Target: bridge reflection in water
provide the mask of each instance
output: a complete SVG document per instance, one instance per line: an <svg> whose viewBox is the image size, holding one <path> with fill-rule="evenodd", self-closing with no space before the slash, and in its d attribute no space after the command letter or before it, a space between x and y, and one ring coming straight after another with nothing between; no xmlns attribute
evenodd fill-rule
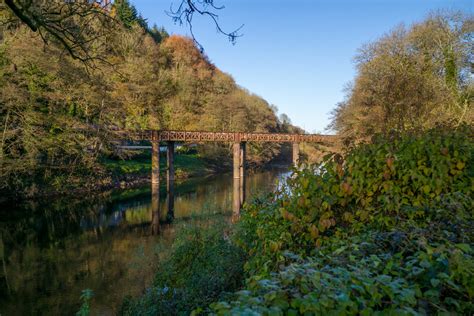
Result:
<svg viewBox="0 0 474 316"><path fill-rule="evenodd" d="M159 178L159 158L160 160L159 150L160 142L167 142L167 168L166 172L167 190L169 195L168 214L173 214L174 178L174 154L175 142L233 142L233 218L238 219L241 208L245 200L246 194L245 190L246 148L247 142L286 142L292 143L292 160L295 167L299 162L299 143L306 142L325 144L331 144L337 141L336 137L331 135L307 134L256 133L229 132L167 131L146 130L142 131L115 131L119 139L130 140L146 140L151 141L152 157L152 202L154 213L159 214L159 195L158 191L160 179ZM123 146L130 149L134 146ZM158 218L151 222L158 222ZM156 225L153 230L157 230ZM138 146L142 149L144 146Z"/></svg>

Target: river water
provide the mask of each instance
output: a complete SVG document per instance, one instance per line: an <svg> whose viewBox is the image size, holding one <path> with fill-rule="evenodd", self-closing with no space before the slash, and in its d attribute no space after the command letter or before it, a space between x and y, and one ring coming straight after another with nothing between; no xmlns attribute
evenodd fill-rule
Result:
<svg viewBox="0 0 474 316"><path fill-rule="evenodd" d="M92 315L114 315L126 295L139 295L151 282L159 260L165 256L173 241L176 232L190 225L204 226L216 220L228 221L232 213L232 174L224 174L205 178L191 179L175 184L173 213L168 213L166 187L160 187L160 225L153 221L150 189L149 185L137 189L119 190L73 198L60 198L31 201L16 205L0 205L0 315L73 315L80 308L80 292L85 289L93 290ZM248 198L272 190L276 184L289 174L285 169L273 169L249 175L246 182Z"/></svg>

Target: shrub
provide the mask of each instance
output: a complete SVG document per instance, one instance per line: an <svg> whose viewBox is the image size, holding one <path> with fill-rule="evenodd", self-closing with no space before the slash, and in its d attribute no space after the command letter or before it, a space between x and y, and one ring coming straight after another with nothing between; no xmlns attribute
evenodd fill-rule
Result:
<svg viewBox="0 0 474 316"><path fill-rule="evenodd" d="M242 285L243 269L243 254L241 250L230 242L229 236L227 236L228 230L225 226L217 225L217 227L209 228L195 227L187 229L179 235L172 248L169 257L160 266L155 278L154 286L146 291L145 295L137 299L126 299L122 307L122 315L165 315L188 314L194 309L205 307L210 303L221 298L227 292L236 290Z"/></svg>
<svg viewBox="0 0 474 316"><path fill-rule="evenodd" d="M260 315L294 315L298 314L313 315L325 314L336 315L366 315L378 313L397 315L431 314L452 312L469 315L474 312L474 249L467 242L472 244L474 228L472 220L465 228L469 230L470 240L445 226L435 234L429 230L420 230L416 228L386 232L368 232L343 240L334 237L313 256L302 259L290 253L282 253L287 262L277 272L271 273L266 279L256 275L248 280L247 289L236 293L228 302L220 302L211 305L211 312L219 314L244 314L251 311ZM442 235L447 232L458 240L452 242L446 240ZM432 240L428 243L425 238L428 234Z"/></svg>
<svg viewBox="0 0 474 316"><path fill-rule="evenodd" d="M328 314L333 315L410 314L444 314L449 313L474 314L474 201L472 193L474 188L474 148L472 127L463 126L456 130L434 129L421 135L405 135L388 139L376 138L374 142L349 151L345 157L335 156L327 157L323 164L296 171L282 190L248 205L238 225L236 242L249 255L245 268L248 277L245 288L227 299L211 305L208 312L213 314L304 315Z"/></svg>
<svg viewBox="0 0 474 316"><path fill-rule="evenodd" d="M282 251L287 250L303 255L311 254L324 244L333 236L341 237L372 228L389 230L407 223L423 228L429 226L432 221L472 218L474 206L471 198L474 187L474 156L473 127L462 126L456 130L437 128L420 135L404 135L390 139L376 138L374 143L364 145L352 150L343 158L337 155L327 157L322 164L295 171L294 175L288 181L288 185L275 196L260 200L248 207L242 217L238 242L247 253L254 256L246 263L246 270L252 274L272 271L283 260Z"/></svg>

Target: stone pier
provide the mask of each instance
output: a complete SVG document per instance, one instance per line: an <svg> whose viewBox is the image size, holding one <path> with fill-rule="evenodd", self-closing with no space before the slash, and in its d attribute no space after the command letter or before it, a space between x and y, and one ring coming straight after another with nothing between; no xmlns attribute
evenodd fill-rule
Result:
<svg viewBox="0 0 474 316"><path fill-rule="evenodd" d="M174 140L167 143L167 210L167 216L166 221L172 221L174 217L174 189L175 171L174 166L175 144Z"/></svg>
<svg viewBox="0 0 474 316"><path fill-rule="evenodd" d="M159 183L152 183L151 198L152 217L151 222L151 232L154 236L155 235L159 234L160 230L160 208L159 187Z"/></svg>
<svg viewBox="0 0 474 316"><path fill-rule="evenodd" d="M246 146L245 142L235 142L233 145L233 213L234 217L238 217L240 213L240 210L245 200L245 164Z"/></svg>
<svg viewBox="0 0 474 316"><path fill-rule="evenodd" d="M159 167L160 154L159 143L158 132L154 132L153 134L153 138L151 142L152 144L152 184L159 184L159 179L160 165Z"/></svg>
<svg viewBox="0 0 474 316"><path fill-rule="evenodd" d="M170 140L167 144L167 182L173 182L175 178L174 161L174 156L175 142Z"/></svg>
<svg viewBox="0 0 474 316"><path fill-rule="evenodd" d="M241 141L240 146L240 169L239 173L240 177L240 206L242 207L246 197L246 179L245 175L246 153L246 143Z"/></svg>
<svg viewBox="0 0 474 316"><path fill-rule="evenodd" d="M158 132L154 132L152 138L152 160L151 191L151 208L152 210L151 231L154 235L158 234L160 230L159 219L160 221L160 210L159 187L160 180L159 177L159 170L160 172L159 161L160 158Z"/></svg>
<svg viewBox="0 0 474 316"><path fill-rule="evenodd" d="M296 168L298 166L299 162L299 143L295 142L293 143L292 144L292 158L293 164Z"/></svg>

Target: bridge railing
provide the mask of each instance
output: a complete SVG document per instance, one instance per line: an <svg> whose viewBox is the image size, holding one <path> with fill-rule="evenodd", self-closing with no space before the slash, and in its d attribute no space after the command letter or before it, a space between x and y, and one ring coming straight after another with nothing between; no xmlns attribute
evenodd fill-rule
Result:
<svg viewBox="0 0 474 316"><path fill-rule="evenodd" d="M228 132L189 131L182 131L164 130L160 131L156 130L128 131L122 130L120 131L116 131L116 133L120 139L139 140L162 141L195 142L204 142L208 141L215 142L288 142L297 143L301 142L324 143L333 142L337 140L337 137L333 135L307 134L266 133Z"/></svg>

